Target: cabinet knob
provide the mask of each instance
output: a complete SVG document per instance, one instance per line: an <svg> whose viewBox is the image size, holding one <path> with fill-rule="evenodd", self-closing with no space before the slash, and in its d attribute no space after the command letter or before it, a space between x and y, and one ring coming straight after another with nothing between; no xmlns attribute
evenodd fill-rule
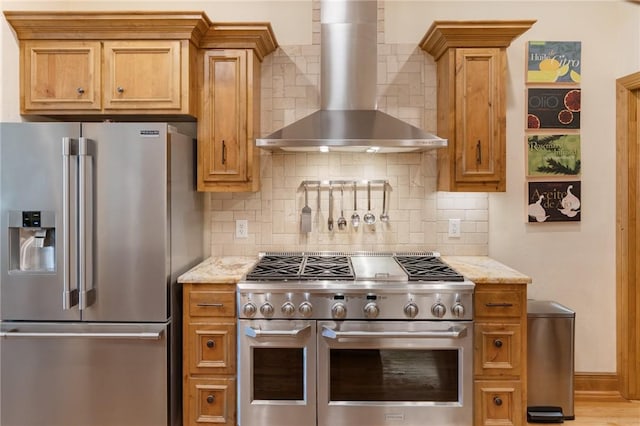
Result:
<svg viewBox="0 0 640 426"><path fill-rule="evenodd" d="M80 87L77 88L77 93L81 95L85 93L85 92L84 88Z"/></svg>
<svg viewBox="0 0 640 426"><path fill-rule="evenodd" d="M118 86L116 90L117 90L118 93L122 94L124 92L124 88L120 86Z"/></svg>
<svg viewBox="0 0 640 426"><path fill-rule="evenodd" d="M215 342L213 340L209 340L206 342L206 346L209 348L214 348L215 346Z"/></svg>
<svg viewBox="0 0 640 426"><path fill-rule="evenodd" d="M496 406L501 406L503 403L502 399L499 397L497 396L493 398L493 401Z"/></svg>
<svg viewBox="0 0 640 426"><path fill-rule="evenodd" d="M211 404L215 402L215 396L211 394L209 395L208 395L206 399L207 403Z"/></svg>
<svg viewBox="0 0 640 426"><path fill-rule="evenodd" d="M501 348L503 345L503 343L501 339L495 339L493 343L496 348Z"/></svg>

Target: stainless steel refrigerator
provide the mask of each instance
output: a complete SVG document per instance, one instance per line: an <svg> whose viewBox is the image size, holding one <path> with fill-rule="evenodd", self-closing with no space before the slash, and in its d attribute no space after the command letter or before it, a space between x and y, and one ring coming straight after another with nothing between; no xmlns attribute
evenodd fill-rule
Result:
<svg viewBox="0 0 640 426"><path fill-rule="evenodd" d="M175 279L203 259L203 198L195 189L194 140L165 123L1 123L0 128L0 263L0 426L148 426L181 424L180 292Z"/></svg>

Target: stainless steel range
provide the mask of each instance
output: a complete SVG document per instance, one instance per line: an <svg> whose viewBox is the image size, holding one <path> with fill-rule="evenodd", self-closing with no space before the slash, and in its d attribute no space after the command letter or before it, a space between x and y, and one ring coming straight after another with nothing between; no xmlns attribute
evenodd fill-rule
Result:
<svg viewBox="0 0 640 426"><path fill-rule="evenodd" d="M238 307L239 425L244 426L295 426L422 425L426 417L439 425L472 424L473 284L443 262L435 252L390 253L356 252L262 253L259 262L238 285Z"/></svg>

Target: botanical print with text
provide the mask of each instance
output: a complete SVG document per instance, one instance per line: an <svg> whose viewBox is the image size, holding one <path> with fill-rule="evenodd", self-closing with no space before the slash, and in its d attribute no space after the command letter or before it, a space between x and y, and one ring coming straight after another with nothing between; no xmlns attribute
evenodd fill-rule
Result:
<svg viewBox="0 0 640 426"><path fill-rule="evenodd" d="M527 176L580 176L581 168L580 141L580 134L536 134L527 136Z"/></svg>

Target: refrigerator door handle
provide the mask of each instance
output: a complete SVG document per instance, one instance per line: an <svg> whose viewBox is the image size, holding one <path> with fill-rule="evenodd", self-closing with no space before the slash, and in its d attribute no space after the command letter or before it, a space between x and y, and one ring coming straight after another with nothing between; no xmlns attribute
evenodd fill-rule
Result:
<svg viewBox="0 0 640 426"><path fill-rule="evenodd" d="M0 338L86 338L109 339L127 339L150 340L160 340L163 335L163 330L155 332L106 332L102 333L96 332L88 332L84 333L80 332L30 332L8 331L0 332Z"/></svg>
<svg viewBox="0 0 640 426"><path fill-rule="evenodd" d="M62 140L63 176L63 207L62 211L63 219L63 282L63 309L67 311L78 304L78 294L77 285L72 289L71 237L72 224L71 215L71 211L75 210L71 204L71 200L70 173L72 158L72 139L65 136Z"/></svg>
<svg viewBox="0 0 640 426"><path fill-rule="evenodd" d="M79 226L78 236L79 260L79 310L85 310L95 302L95 290L93 287L93 166L92 157L88 150L88 139L80 136L78 149L79 167L78 187L79 197L79 216L78 220Z"/></svg>

